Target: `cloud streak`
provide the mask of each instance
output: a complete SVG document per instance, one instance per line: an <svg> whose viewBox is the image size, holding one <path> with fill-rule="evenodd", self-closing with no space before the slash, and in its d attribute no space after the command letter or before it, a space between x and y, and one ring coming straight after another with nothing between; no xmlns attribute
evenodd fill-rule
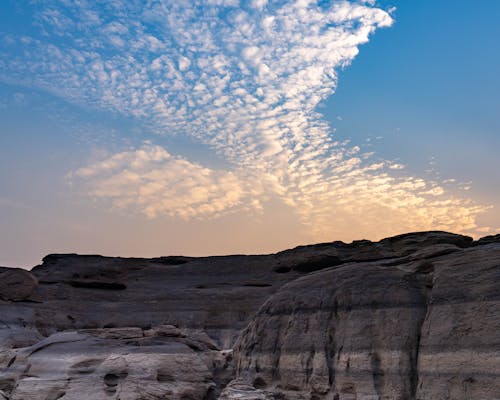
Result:
<svg viewBox="0 0 500 400"><path fill-rule="evenodd" d="M183 135L207 145L228 162L231 170L221 171L173 156L164 149L147 143L141 148L116 154L76 171L74 176L84 180L92 197L110 199L115 207L136 209L148 216L216 217L227 212L262 208L268 196L278 196L289 205L318 238L329 238L354 225L363 233L437 228L464 231L476 229L476 217L485 208L446 193L440 184L397 173L403 166L386 161L376 162L357 147L335 140L331 129L316 110L318 103L334 93L339 70L349 65L358 53L358 49L379 28L389 27L393 22L389 13L374 6L372 1L241 1L236 0L131 2L119 0L92 3L84 1L74 3L61 0L57 2L44 2L36 22L48 39L4 37L4 56L1 62L2 78L49 91L71 102L137 118L160 135ZM23 57L13 54L18 45L23 47Z"/></svg>

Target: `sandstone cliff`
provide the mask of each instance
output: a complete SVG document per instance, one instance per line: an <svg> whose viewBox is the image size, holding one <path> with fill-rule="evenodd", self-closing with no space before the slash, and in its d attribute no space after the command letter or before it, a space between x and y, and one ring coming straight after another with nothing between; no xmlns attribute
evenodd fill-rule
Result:
<svg viewBox="0 0 500 400"><path fill-rule="evenodd" d="M271 255L193 258L189 257L163 257L152 259L132 259L71 255L50 255L30 271L0 267L0 400L138 399L319 399L500 399L500 236L487 237L475 242L470 238L443 232L426 232L403 235L376 242L358 241L348 244L337 242L301 247Z"/></svg>

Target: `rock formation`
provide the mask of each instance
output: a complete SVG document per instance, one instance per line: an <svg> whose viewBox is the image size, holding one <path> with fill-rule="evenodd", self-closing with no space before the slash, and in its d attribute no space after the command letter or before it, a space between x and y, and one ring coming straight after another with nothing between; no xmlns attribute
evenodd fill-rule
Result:
<svg viewBox="0 0 500 400"><path fill-rule="evenodd" d="M6 301L21 301L30 297L38 285L37 279L27 271L19 268L8 268L0 267L0 299Z"/></svg>
<svg viewBox="0 0 500 400"><path fill-rule="evenodd" d="M358 241L348 244L337 242L305 246L270 255L210 257L163 257L151 259L132 259L73 255L50 255L30 271L0 267L0 399L16 400L147 399L211 400L304 399L352 400L399 399L500 399L500 235L477 240L444 232L424 232L397 236L376 242Z"/></svg>

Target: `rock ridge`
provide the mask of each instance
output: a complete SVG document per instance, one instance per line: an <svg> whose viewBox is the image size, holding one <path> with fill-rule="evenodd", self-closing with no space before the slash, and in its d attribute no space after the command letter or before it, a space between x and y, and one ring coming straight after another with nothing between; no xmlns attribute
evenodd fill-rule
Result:
<svg viewBox="0 0 500 400"><path fill-rule="evenodd" d="M299 400L452 399L500 399L500 234L473 241L470 237L438 231L403 234L376 242L361 240L350 243L336 242L298 247L273 254L249 256L125 258L94 255L51 254L30 271L0 267L0 399L16 400L95 399L137 400L154 399L192 400L279 399Z"/></svg>

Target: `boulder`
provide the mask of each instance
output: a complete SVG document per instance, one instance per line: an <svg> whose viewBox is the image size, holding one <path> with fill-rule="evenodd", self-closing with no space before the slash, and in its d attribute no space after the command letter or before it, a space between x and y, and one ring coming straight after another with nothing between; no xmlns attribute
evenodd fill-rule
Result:
<svg viewBox="0 0 500 400"><path fill-rule="evenodd" d="M10 268L0 267L0 299L6 301L22 301L28 299L34 292L38 285L38 282L35 276L26 270L18 268Z"/></svg>

